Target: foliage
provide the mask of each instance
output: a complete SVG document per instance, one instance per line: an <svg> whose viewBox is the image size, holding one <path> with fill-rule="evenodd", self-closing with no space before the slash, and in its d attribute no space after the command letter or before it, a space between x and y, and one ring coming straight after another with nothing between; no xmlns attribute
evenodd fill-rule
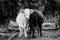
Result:
<svg viewBox="0 0 60 40"><path fill-rule="evenodd" d="M35 0L9 0L7 1L0 1L1 6L0 7L0 12L1 10L0 15L0 20L1 18L0 23L4 23L6 19L10 18L11 19L15 19L17 15L17 13L20 9L27 8L40 10L44 10L43 11L44 16L50 16L51 14L52 18L56 18L55 17L56 14L60 15L59 12L60 14L59 6L60 8L60 5L58 4L59 3L54 0L37 0L39 1ZM44 7L44 8L43 9L43 7Z"/></svg>
<svg viewBox="0 0 60 40"><path fill-rule="evenodd" d="M0 23L5 23L5 20L9 18L11 18L11 19L15 17L16 17L17 13L17 1L15 0L10 0L6 1L0 1L1 6L0 7L0 20L1 18Z"/></svg>

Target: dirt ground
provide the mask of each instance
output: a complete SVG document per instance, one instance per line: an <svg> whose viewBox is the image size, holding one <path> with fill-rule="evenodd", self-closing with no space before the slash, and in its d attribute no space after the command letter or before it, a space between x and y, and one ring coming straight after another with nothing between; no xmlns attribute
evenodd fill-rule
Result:
<svg viewBox="0 0 60 40"><path fill-rule="evenodd" d="M34 34L38 37L36 38L34 38L32 39L33 38L29 39L24 37L24 36L21 38L18 37L18 34L17 36L12 38L11 40L60 40L60 30L55 31L51 30L42 30L42 32L43 36L41 37L39 37L39 33ZM9 39L5 36L6 37L0 37L0 40L7 40Z"/></svg>

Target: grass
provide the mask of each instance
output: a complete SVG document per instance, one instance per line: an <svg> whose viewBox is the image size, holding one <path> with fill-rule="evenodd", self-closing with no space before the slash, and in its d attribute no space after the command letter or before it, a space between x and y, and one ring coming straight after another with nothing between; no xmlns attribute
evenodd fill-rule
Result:
<svg viewBox="0 0 60 40"><path fill-rule="evenodd" d="M24 36L21 38L18 37L18 34L10 40L60 40L60 30L56 31L48 30L42 30L42 32L43 36L41 37L39 37L39 33L35 33L35 35L38 37L36 38L35 38L31 39L33 38L29 39L24 37ZM1 38L0 36L0 40L8 40L10 38L6 36L2 36Z"/></svg>

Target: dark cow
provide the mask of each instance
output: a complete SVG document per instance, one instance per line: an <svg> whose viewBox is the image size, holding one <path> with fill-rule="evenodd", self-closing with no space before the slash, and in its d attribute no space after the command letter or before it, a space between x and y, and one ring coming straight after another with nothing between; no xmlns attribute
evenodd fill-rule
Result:
<svg viewBox="0 0 60 40"><path fill-rule="evenodd" d="M29 23L30 30L29 33L30 36L32 32L32 38L34 38L35 37L34 32L35 34L35 29L37 26L37 24L39 29L40 35L41 37L42 35L42 26L43 20L42 22L43 18L40 14L39 16L39 13L36 11L34 11L31 15L30 13Z"/></svg>

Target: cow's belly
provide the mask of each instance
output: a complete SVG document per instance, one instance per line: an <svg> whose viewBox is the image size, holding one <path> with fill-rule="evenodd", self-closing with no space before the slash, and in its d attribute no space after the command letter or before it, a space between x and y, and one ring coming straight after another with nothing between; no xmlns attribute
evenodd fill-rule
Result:
<svg viewBox="0 0 60 40"><path fill-rule="evenodd" d="M16 20L17 24L23 24L25 21L25 19L21 18L17 18L17 22Z"/></svg>
<svg viewBox="0 0 60 40"><path fill-rule="evenodd" d="M26 20L24 16L23 15L21 16L22 15L18 15L16 19L17 24L21 27L24 27L26 26L26 21L24 20ZM22 25L23 26L21 26L21 25Z"/></svg>

